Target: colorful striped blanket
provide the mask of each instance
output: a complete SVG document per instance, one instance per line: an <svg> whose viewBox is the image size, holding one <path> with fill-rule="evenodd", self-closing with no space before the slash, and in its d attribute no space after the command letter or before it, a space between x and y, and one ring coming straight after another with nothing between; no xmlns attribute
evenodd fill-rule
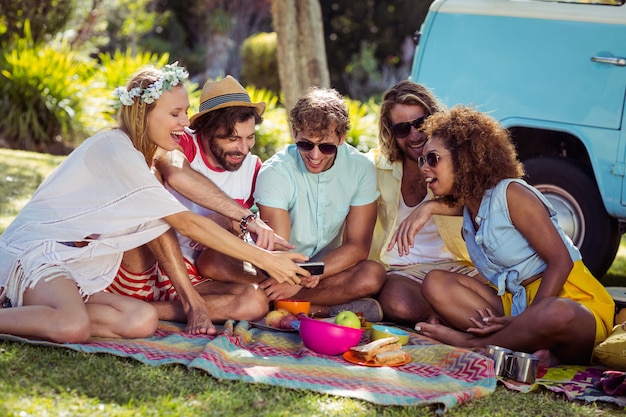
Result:
<svg viewBox="0 0 626 417"><path fill-rule="evenodd" d="M227 332L217 336L197 336L181 333L182 327L174 323L162 322L152 338L127 340L95 338L84 344L57 344L39 341L33 341L6 335L0 336L5 339L43 345L62 347L88 353L106 353L134 359L153 366L176 363L192 368L202 369L215 378L239 380L251 383L262 383L295 389L310 390L326 394L356 398L382 405L440 405L445 409L492 393L496 387L496 380L492 361L474 352L438 343L415 333L411 334L409 344L403 348L413 358L410 363L396 367L365 367L349 363L340 356L332 357L316 354L303 346L298 333L276 332L252 328L253 341L246 343L240 337ZM366 331L362 343L369 341Z"/></svg>
<svg viewBox="0 0 626 417"><path fill-rule="evenodd" d="M585 366L566 365L547 368L540 368L537 375L537 381L533 384L524 384L506 379L499 378L499 381L505 385L508 389L523 392L528 392L543 388L547 389L551 391L564 394L570 400L578 400L590 402L594 402L598 401L612 403L622 407L626 407L626 396L622 395L610 395L605 392L598 386L598 382L602 379L603 373L609 369L603 366Z"/></svg>

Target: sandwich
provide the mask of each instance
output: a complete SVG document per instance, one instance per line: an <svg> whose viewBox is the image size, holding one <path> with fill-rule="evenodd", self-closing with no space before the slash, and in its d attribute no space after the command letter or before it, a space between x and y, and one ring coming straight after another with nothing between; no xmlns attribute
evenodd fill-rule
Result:
<svg viewBox="0 0 626 417"><path fill-rule="evenodd" d="M407 357L406 353L403 350L400 349L396 350L392 350L384 352L377 354L374 358L374 362L378 364L384 365L388 365L397 364L405 360Z"/></svg>
<svg viewBox="0 0 626 417"><path fill-rule="evenodd" d="M352 355L361 361L370 362L374 362L384 364L396 363L402 360L406 357L401 344L396 336L392 336L373 341L364 345L354 347L349 350Z"/></svg>

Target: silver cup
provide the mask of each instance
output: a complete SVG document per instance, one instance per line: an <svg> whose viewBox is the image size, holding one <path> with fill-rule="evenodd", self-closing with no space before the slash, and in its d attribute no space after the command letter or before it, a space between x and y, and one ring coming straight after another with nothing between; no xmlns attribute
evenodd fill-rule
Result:
<svg viewBox="0 0 626 417"><path fill-rule="evenodd" d="M520 352L516 352L509 356L506 372L510 378L516 381L524 383L531 384L535 382L539 363L539 358L531 354Z"/></svg>
<svg viewBox="0 0 626 417"><path fill-rule="evenodd" d="M512 356L513 351L509 349L494 345L488 345L486 352L486 356L494 360L494 368L496 376L500 376L503 377L507 376L507 367L508 357Z"/></svg>

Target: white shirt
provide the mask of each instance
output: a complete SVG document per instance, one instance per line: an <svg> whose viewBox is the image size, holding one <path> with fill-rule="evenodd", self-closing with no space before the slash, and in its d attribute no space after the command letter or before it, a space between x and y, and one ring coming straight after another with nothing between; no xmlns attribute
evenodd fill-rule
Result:
<svg viewBox="0 0 626 417"><path fill-rule="evenodd" d="M381 260L388 265L405 265L427 263L448 260L456 260L454 256L446 247L433 219L431 217L416 235L414 241L414 245L411 249L408 255L398 256L397 246L390 251L385 251ZM408 207L401 195L396 225L395 226L396 230L402 221L407 218L414 209L414 207ZM426 196L423 201L428 200L428 196Z"/></svg>
<svg viewBox="0 0 626 417"><path fill-rule="evenodd" d="M5 287L11 301L21 298L21 289L10 287L18 274L28 277L51 265L61 266L78 284L83 295L89 295L103 290L112 282L121 262L123 252L135 248L152 240L168 230L169 226L162 218L186 210L162 185L153 175L142 154L134 148L130 139L121 130L107 130L99 133L88 139L70 154L40 186L30 200L0 237L0 287ZM85 241L90 243L82 248L68 246L60 242Z"/></svg>
<svg viewBox="0 0 626 417"><path fill-rule="evenodd" d="M235 171L229 171L211 165L199 141L199 135L187 130L187 134L182 137L180 145L192 169L209 179L228 196L246 208L252 207L254 203L253 193L257 175L261 167L260 159L255 155L248 153L244 159L240 168ZM203 247L196 242L178 233L178 239L183 255L191 261L195 261ZM194 213L204 216L210 215L213 211L201 206L181 195L166 184L166 188L187 208Z"/></svg>

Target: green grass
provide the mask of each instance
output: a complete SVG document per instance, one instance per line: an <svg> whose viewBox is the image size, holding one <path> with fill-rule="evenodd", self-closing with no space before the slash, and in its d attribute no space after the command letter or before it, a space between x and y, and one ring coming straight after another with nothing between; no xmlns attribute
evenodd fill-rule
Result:
<svg viewBox="0 0 626 417"><path fill-rule="evenodd" d="M363 401L271 386L215 379L202 370L191 370L179 365L152 367L130 359L102 354L85 354L68 349L45 347L0 340L0 416L238 416L282 416L286 417L307 416L433 416L434 407L401 407L377 406ZM447 416L621 416L625 411L608 403L591 404L567 401L563 396L544 390L525 394L513 392L499 386L493 394L449 410ZM0 149L0 232L4 230L41 181L63 158L33 153ZM621 252L603 282L607 285L626 285L626 241Z"/></svg>

